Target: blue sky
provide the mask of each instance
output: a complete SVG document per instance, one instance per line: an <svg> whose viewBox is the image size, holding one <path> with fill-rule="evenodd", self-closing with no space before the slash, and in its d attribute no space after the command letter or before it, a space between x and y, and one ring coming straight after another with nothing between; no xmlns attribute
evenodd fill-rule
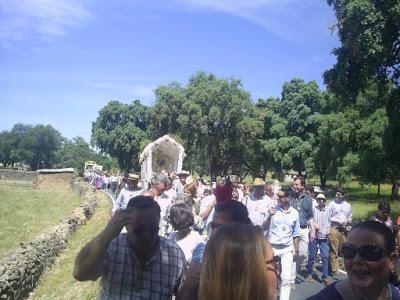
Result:
<svg viewBox="0 0 400 300"><path fill-rule="evenodd" d="M96 0L20 0L16 1L0 0L0 103L1 107L0 130L10 130L15 123L36 124L50 124L68 138L81 136L90 141L91 122L95 121L99 110L112 99L127 103L139 98L145 105L152 105L155 100L153 91L157 86L176 81L186 84L189 77L199 70L211 72L220 77L232 77L241 79L245 90L249 91L254 102L261 97L280 96L282 84L297 76L307 81L316 80L323 90L322 73L336 61L331 52L338 43L338 38L328 28L335 21L332 9L322 0L154 0L150 1L120 0L116 1Z"/></svg>

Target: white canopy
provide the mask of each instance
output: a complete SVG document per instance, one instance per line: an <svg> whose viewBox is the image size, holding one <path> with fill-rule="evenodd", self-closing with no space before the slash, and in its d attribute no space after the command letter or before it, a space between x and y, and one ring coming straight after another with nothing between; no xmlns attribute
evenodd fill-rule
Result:
<svg viewBox="0 0 400 300"><path fill-rule="evenodd" d="M139 159L139 163L141 163L141 180L147 182L147 184L151 180L153 173L157 173L162 171L171 172L177 172L182 170L182 166L183 160L185 156L185 152L183 146L176 142L174 139L167 135L164 136L151 143L146 146L141 154Z"/></svg>

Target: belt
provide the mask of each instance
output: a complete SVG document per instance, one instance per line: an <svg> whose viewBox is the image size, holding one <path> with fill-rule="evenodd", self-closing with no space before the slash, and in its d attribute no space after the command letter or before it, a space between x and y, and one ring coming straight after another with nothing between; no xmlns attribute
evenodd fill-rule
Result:
<svg viewBox="0 0 400 300"><path fill-rule="evenodd" d="M346 228L344 227L337 227L333 226L332 228L334 228L338 231L341 232L346 232Z"/></svg>
<svg viewBox="0 0 400 300"><path fill-rule="evenodd" d="M308 228L308 226L306 225L300 225L300 228L303 229Z"/></svg>

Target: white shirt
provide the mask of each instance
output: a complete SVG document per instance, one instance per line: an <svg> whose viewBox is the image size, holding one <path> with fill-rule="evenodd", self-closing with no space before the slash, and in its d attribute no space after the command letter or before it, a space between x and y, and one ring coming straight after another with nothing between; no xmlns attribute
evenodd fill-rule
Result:
<svg viewBox="0 0 400 300"><path fill-rule="evenodd" d="M244 202L244 196L243 191L239 188L238 187L235 191L238 195L238 199L236 200L242 203Z"/></svg>
<svg viewBox="0 0 400 300"><path fill-rule="evenodd" d="M207 196L206 196L201 199L199 212L200 214L203 213L206 208L214 201L215 197L216 196L212 194Z"/></svg>
<svg viewBox="0 0 400 300"><path fill-rule="evenodd" d="M192 260L192 255L193 251L200 243L204 243L204 241L198 232L194 231L192 231L184 238L178 241L176 240L176 236L177 232L175 231L170 234L168 238L175 241L179 246L183 252L185 256L186 260L187 263L190 264Z"/></svg>
<svg viewBox="0 0 400 300"><path fill-rule="evenodd" d="M335 201L335 198L334 200L330 202L328 206L329 216L332 220L332 218L340 219L344 220L346 224L339 224L333 221L331 221L331 225L333 226L337 226L341 227L346 225L348 222L348 220L352 218L352 209L350 204L344 200L339 203Z"/></svg>
<svg viewBox="0 0 400 300"><path fill-rule="evenodd" d="M253 193L245 197L244 201L248 209L249 215L250 220L252 221L253 225L257 225L262 226L263 221L266 219L270 207L275 206L275 202L269 197L265 195L260 199L255 198Z"/></svg>
<svg viewBox="0 0 400 300"><path fill-rule="evenodd" d="M293 237L297 237L300 235L300 231L299 214L297 210L290 206L285 212L278 204L275 214L271 218L271 222L268 234L268 239L272 245L291 246L293 243Z"/></svg>
<svg viewBox="0 0 400 300"><path fill-rule="evenodd" d="M118 210L121 209L125 209L130 199L141 194L142 190L138 188L134 190L130 190L125 188L123 188L120 192L113 206L112 213L114 213Z"/></svg>
<svg viewBox="0 0 400 300"><path fill-rule="evenodd" d="M165 191L164 194L165 194L171 199L175 198L177 195L175 190L173 189L175 188L170 188L170 189Z"/></svg>
<svg viewBox="0 0 400 300"><path fill-rule="evenodd" d="M164 193L159 196L154 197L155 201L159 204L161 211L161 213L160 216L163 220L166 215L168 207L172 204L172 199L166 194Z"/></svg>
<svg viewBox="0 0 400 300"><path fill-rule="evenodd" d="M180 182L179 178L177 182L173 182L175 183L173 186L174 189L177 195L183 194L184 190L184 185Z"/></svg>

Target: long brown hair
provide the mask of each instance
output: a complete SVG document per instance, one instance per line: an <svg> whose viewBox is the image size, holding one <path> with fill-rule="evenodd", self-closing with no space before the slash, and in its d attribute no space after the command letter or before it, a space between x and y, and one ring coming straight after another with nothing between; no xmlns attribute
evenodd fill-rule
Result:
<svg viewBox="0 0 400 300"><path fill-rule="evenodd" d="M265 245L265 241L261 229L250 224L232 223L223 225L214 232L207 244L203 259L201 272L199 294L200 300L218 300L222 299L239 300L263 300L268 299L267 264L266 265L267 251Z"/></svg>

